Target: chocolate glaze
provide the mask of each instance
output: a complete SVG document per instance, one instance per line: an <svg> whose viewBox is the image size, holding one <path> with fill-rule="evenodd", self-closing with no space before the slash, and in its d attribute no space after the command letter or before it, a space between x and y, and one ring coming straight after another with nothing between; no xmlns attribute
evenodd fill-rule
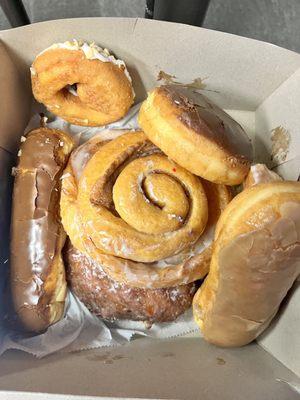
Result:
<svg viewBox="0 0 300 400"><path fill-rule="evenodd" d="M59 201L60 177L66 163L72 147L72 140L63 132L46 128L40 128L29 133L19 152L20 157L18 165L15 171L15 180L13 196L11 232L11 276L12 292L15 308L26 328L36 330L45 329L49 323L49 302L53 295L54 288L48 294L45 290L45 283L55 262L59 262L59 245L63 232L59 219Z"/></svg>
<svg viewBox="0 0 300 400"><path fill-rule="evenodd" d="M201 94L193 92L187 89L173 85L165 85L158 88L158 91L166 96L178 110L178 119L190 129L200 135L204 136L210 141L215 143L227 152L228 155L241 161L244 159L246 164L253 160L253 150L250 140L241 126L224 111Z"/></svg>

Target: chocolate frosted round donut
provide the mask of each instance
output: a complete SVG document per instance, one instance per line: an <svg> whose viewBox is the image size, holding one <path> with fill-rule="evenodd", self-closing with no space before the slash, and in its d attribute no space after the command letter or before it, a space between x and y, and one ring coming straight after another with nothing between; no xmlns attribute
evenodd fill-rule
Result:
<svg viewBox="0 0 300 400"><path fill-rule="evenodd" d="M196 290L196 284L194 283L169 288L159 289L145 289L133 288L125 284L119 283L109 278L97 262L80 252L68 242L66 246L64 255L67 271L67 279L71 289L90 311L101 317L109 320L118 319L127 319L154 322L165 322L174 320L191 306L193 296Z"/></svg>
<svg viewBox="0 0 300 400"><path fill-rule="evenodd" d="M241 126L225 112L201 94L194 94L185 89L174 86L161 86L153 90L141 107L139 115L139 124L150 140L173 160L194 174L215 183L230 185L240 184L248 173L252 157L252 147L249 139Z"/></svg>

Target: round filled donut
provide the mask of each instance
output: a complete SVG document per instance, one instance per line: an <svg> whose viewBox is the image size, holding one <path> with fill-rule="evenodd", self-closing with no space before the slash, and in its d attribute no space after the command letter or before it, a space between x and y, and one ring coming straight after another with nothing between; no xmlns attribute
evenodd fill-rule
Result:
<svg viewBox="0 0 300 400"><path fill-rule="evenodd" d="M174 320L191 306L193 297L196 290L196 284L192 283L175 287L160 289L146 289L134 288L124 284L112 280L103 270L100 264L77 250L69 242L65 247L64 258L66 266L68 283L73 293L85 304L88 309L96 315L108 320L121 319L127 319L139 321L146 321L151 323L158 322L168 322Z"/></svg>
<svg viewBox="0 0 300 400"><path fill-rule="evenodd" d="M130 76L123 61L117 59L109 53L107 49L103 49L93 44L81 43L75 41L54 44L39 54L34 61L31 68L31 76L33 95L38 102L42 103L54 114L73 124L85 126L100 126L108 124L122 118L127 112L133 103L134 95Z"/></svg>
<svg viewBox="0 0 300 400"><path fill-rule="evenodd" d="M228 187L201 180L170 160L155 146L146 137L143 132L122 132L120 136L107 141L107 133L103 132L81 146L73 152L62 179L61 213L63 225L74 247L99 263L107 275L114 280L134 287L154 289L163 288L185 284L201 279L207 274L211 253L211 246L214 228L221 213L232 198Z"/></svg>
<svg viewBox="0 0 300 400"><path fill-rule="evenodd" d="M195 295L193 302L193 308L195 320L199 325L205 339L214 344L225 347L242 346L252 341L266 329L276 314L281 303L294 282L300 274L300 182L289 182L273 181L273 182L257 184L246 189L234 198L223 212L217 224L209 273L204 283Z"/></svg>
<svg viewBox="0 0 300 400"><path fill-rule="evenodd" d="M252 145L242 127L225 112L201 94L194 94L187 90L174 85L166 86L156 88L148 94L148 98L143 103L139 113L139 124L149 139L174 161L192 173L217 184L236 185L242 183L249 170L252 158Z"/></svg>

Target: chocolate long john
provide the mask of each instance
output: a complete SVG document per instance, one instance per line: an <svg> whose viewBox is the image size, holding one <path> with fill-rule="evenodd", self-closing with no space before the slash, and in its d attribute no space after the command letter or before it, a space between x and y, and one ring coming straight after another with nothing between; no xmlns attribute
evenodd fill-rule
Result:
<svg viewBox="0 0 300 400"><path fill-rule="evenodd" d="M14 307L25 329L32 331L41 331L59 320L63 316L66 291L65 272L61 252L65 239L65 234L60 221L59 208L60 186L60 179L70 153L73 147L73 141L70 136L59 130L54 130L43 127L32 131L24 139L19 152L19 162L15 172L15 179L13 197L11 232L11 284Z"/></svg>

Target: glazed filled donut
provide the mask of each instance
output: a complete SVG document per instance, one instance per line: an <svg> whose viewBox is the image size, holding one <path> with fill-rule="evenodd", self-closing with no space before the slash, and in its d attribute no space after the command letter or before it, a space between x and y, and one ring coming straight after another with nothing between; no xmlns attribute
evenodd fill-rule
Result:
<svg viewBox="0 0 300 400"><path fill-rule="evenodd" d="M248 173L252 158L252 148L251 143L241 126L226 113L202 95L196 95L176 86L162 86L154 89L142 105L139 115L139 124L149 139L174 161L194 174L215 183L230 185L240 184Z"/></svg>
<svg viewBox="0 0 300 400"><path fill-rule="evenodd" d="M245 345L253 340L268 326L278 310L280 304L300 272L300 182L273 182L255 185L245 190L235 197L222 214L217 224L215 235L215 239L209 273L204 283L194 297L193 306L195 320L199 325L205 339L214 344L228 347Z"/></svg>
<svg viewBox="0 0 300 400"><path fill-rule="evenodd" d="M59 43L53 45L38 55L32 64L31 71L32 88L35 99L46 106L48 110L73 124L85 126L101 126L115 121L123 117L133 103L134 95L130 76L123 61L115 59L106 49L104 50L94 44L80 43L75 40L71 42Z"/></svg>
<svg viewBox="0 0 300 400"><path fill-rule="evenodd" d="M230 201L231 195L227 187L202 181L167 158L140 132L126 132L114 140L103 142L101 134L77 149L72 155L65 171L62 184L61 213L64 227L70 238L73 245L81 252L97 261L113 280L140 288L159 288L175 286L201 279L207 274L211 251L210 247L214 226L221 212Z"/></svg>
<svg viewBox="0 0 300 400"><path fill-rule="evenodd" d="M125 319L147 321L151 323L173 321L191 306L193 296L196 290L196 284L192 283L171 288L157 289L147 289L133 288L127 285L114 281L107 276L101 267L97 262L81 253L69 243L65 246L64 258L67 272L67 279L70 287L73 292L87 307L92 312L98 316L109 320L120 319Z"/></svg>

